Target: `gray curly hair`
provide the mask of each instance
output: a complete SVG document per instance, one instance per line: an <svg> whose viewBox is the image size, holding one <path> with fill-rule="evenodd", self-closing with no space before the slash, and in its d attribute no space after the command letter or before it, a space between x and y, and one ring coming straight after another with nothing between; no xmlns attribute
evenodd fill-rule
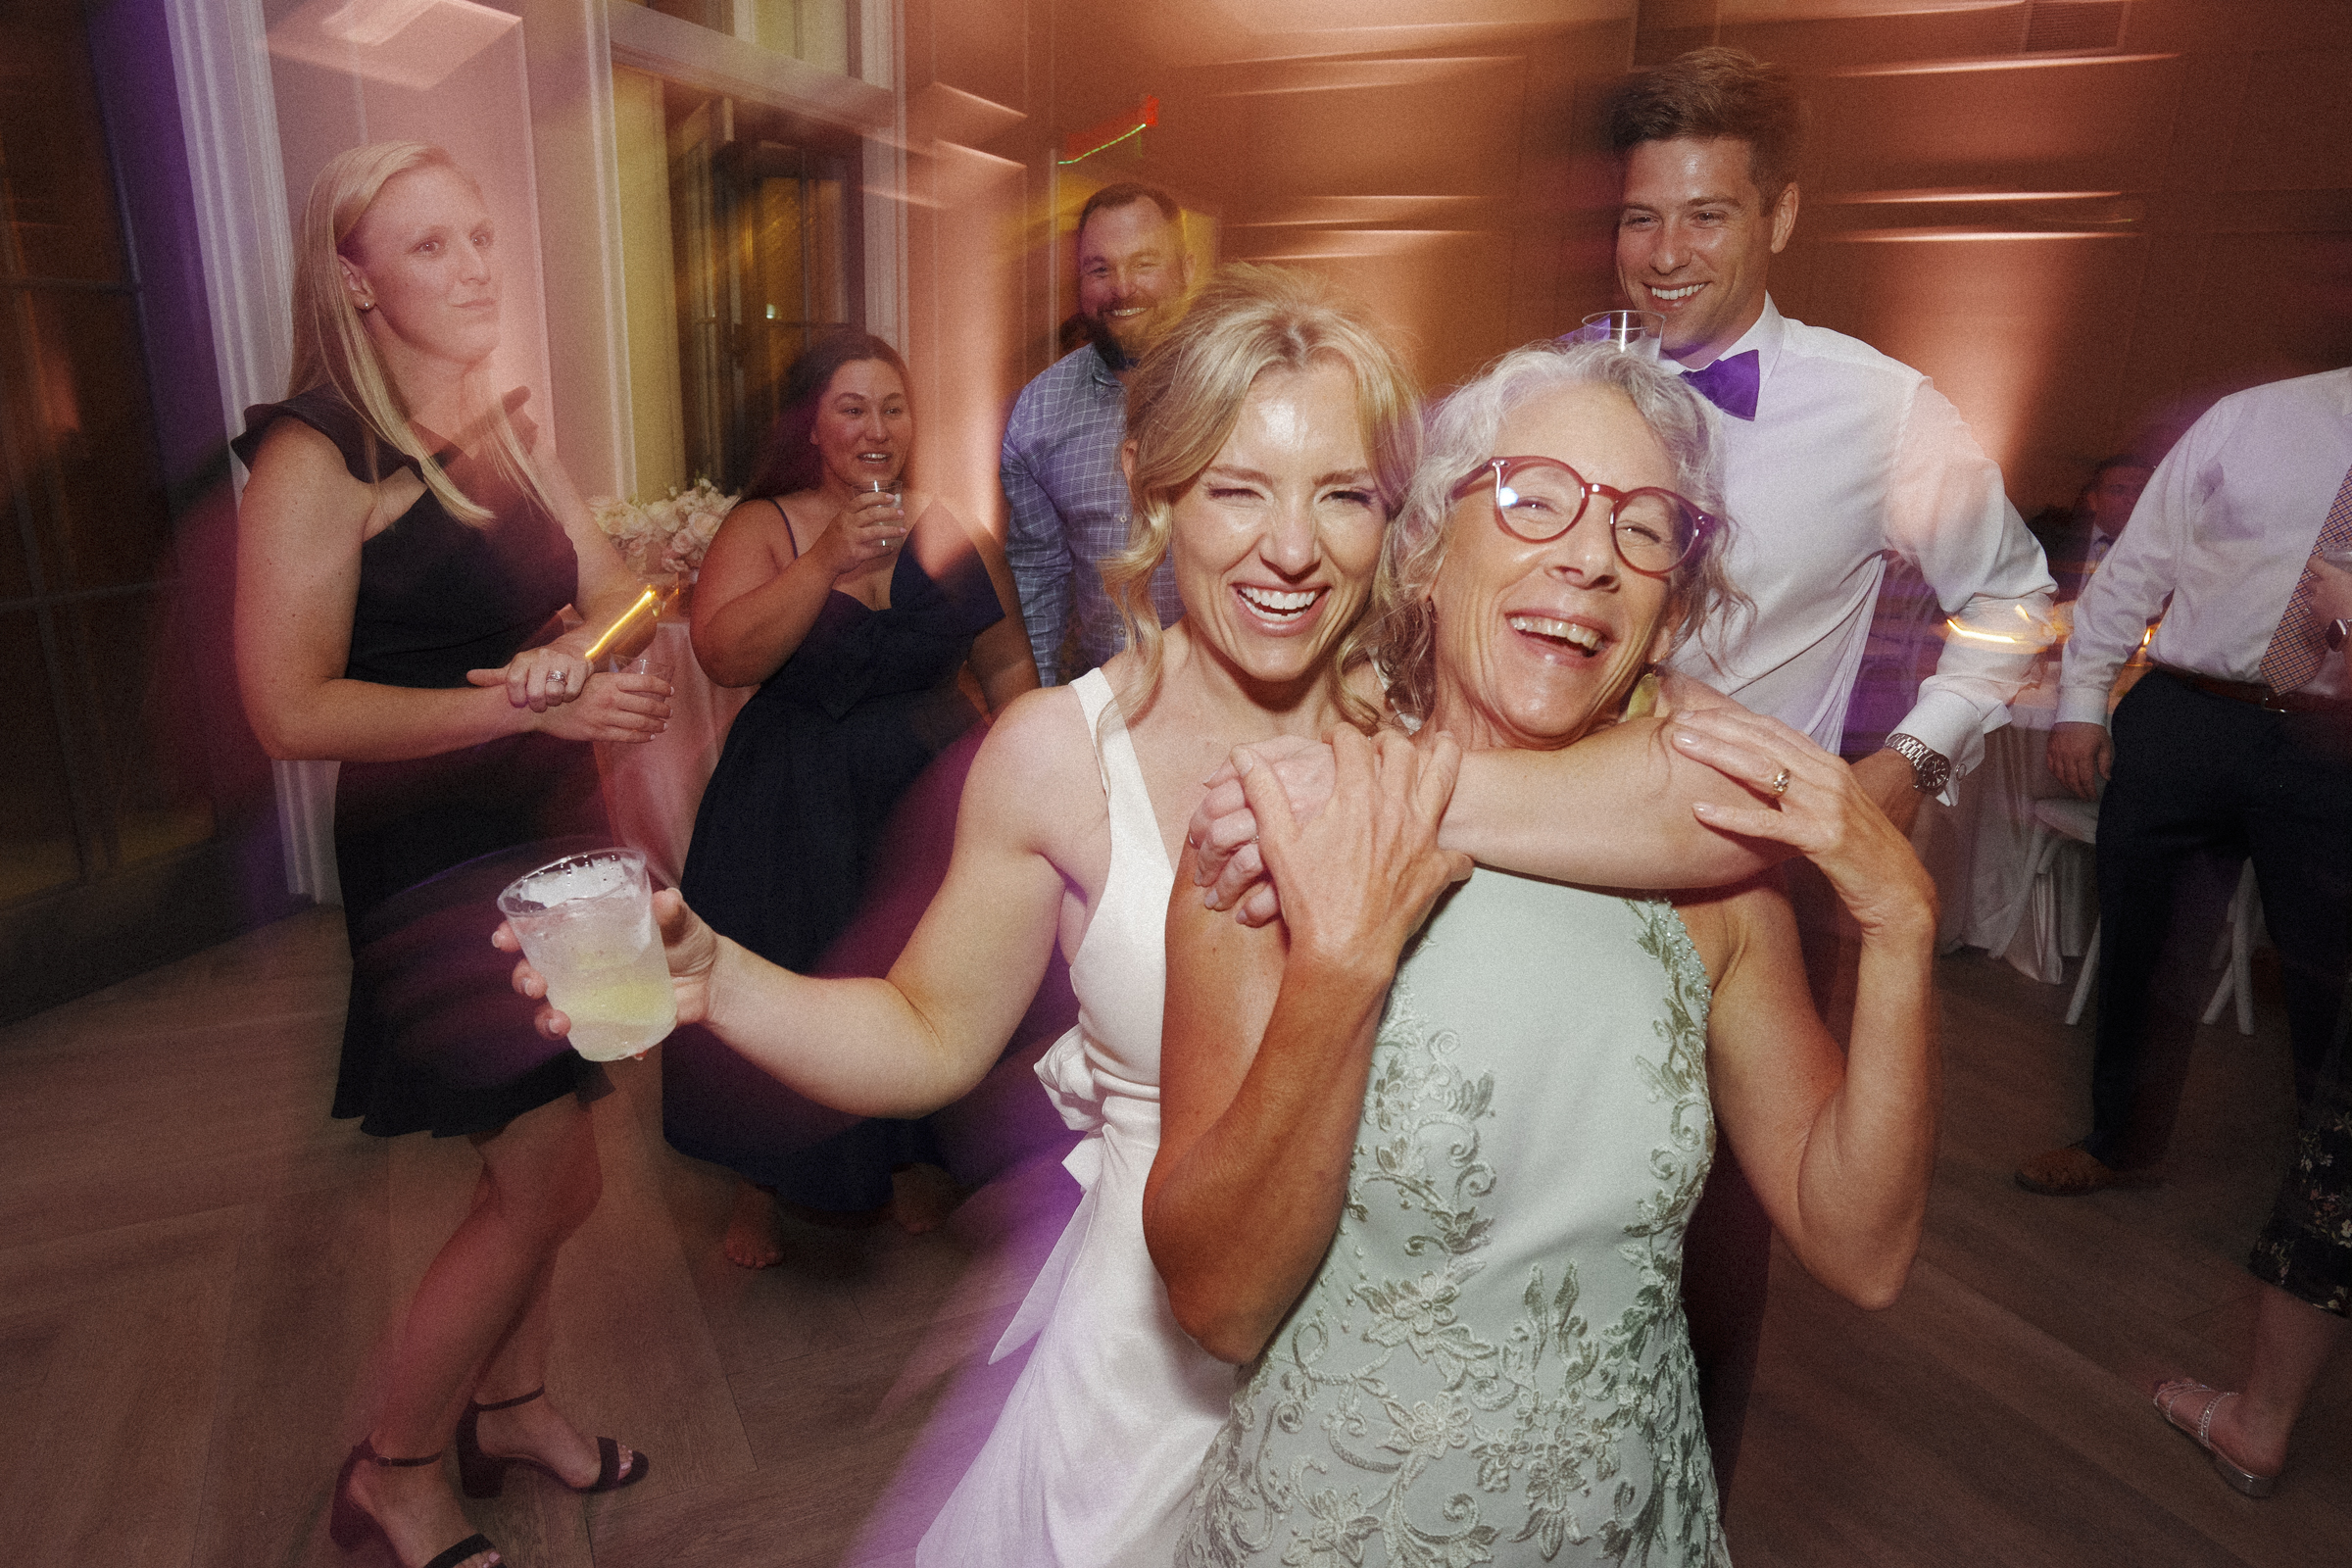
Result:
<svg viewBox="0 0 2352 1568"><path fill-rule="evenodd" d="M1667 621L1678 648L1717 612L1752 612L1752 604L1731 583L1723 564L1731 525L1723 514L1716 414L1678 374L1603 343L1545 343L1510 351L1442 403L1430 422L1424 456L1385 543L1363 639L1385 680L1396 710L1417 721L1429 717L1435 699L1434 614L1429 598L1448 544L1453 488L1496 453L1501 426L1516 410L1545 393L1580 385L1606 385L1624 393L1662 444L1675 469L1674 489L1716 519L1692 554L1669 575Z"/></svg>

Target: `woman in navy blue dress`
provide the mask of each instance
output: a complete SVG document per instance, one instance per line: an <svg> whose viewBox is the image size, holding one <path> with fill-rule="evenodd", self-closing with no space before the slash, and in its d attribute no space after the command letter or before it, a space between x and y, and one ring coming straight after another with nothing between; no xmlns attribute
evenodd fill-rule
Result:
<svg viewBox="0 0 2352 1568"><path fill-rule="evenodd" d="M827 970L824 955L849 924L873 869L886 817L933 758L981 719L971 685L992 712L1038 682L1000 543L922 491L902 488L914 434L904 362L884 341L845 330L822 337L790 369L784 404L745 493L711 543L696 588L693 634L698 661L716 683L760 686L735 720L701 805L680 889L715 930L800 972ZM893 1201L893 1172L938 1162L922 1122L852 1119L809 1103L692 1026L663 1047L664 1133L679 1151L728 1166L740 1176L724 1250L737 1264L760 1268L781 1260L776 1201L820 1215L864 1215ZM898 1207L911 1229L933 1222L917 1195L930 1179Z"/></svg>
<svg viewBox="0 0 2352 1568"><path fill-rule="evenodd" d="M455 1435L467 1494L494 1494L509 1465L527 1464L581 1492L629 1485L648 1473L644 1455L581 1434L543 1396L555 1251L594 1207L601 1186L587 1102L605 1086L601 1069L535 1040L528 1014L469 972L488 906L470 895L475 880L564 835L606 833L589 741L644 742L666 722L667 685L654 677L593 673L583 655L594 630L553 636L566 604L601 628L638 588L511 395L501 400L485 384L500 332L496 230L476 184L436 147L383 142L341 154L318 177L299 233L291 396L251 410L236 449L252 473L239 512L236 638L240 689L257 733L272 758L340 760L335 840L355 967L333 1111L380 1137L418 1131L472 1140L484 1163L472 1210L431 1263L395 1335L381 1401L336 1482L330 1532L346 1547L380 1533L403 1568L484 1568L499 1555L468 1524L437 1461ZM454 910L466 940L443 944L432 915Z"/></svg>

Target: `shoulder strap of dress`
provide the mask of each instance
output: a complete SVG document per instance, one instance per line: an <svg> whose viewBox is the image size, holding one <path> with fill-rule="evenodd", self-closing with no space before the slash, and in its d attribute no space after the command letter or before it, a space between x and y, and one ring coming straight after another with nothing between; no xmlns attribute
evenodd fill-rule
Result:
<svg viewBox="0 0 2352 1568"><path fill-rule="evenodd" d="M1148 862L1165 869L1167 860L1158 823L1130 735L1106 675L1098 666L1072 683L1094 741L1107 800L1114 872L1122 853L1148 855Z"/></svg>
<svg viewBox="0 0 2352 1568"><path fill-rule="evenodd" d="M269 426L281 416L292 416L319 431L335 444L354 479L369 484L403 467L416 468L416 461L397 448L376 439L364 420L330 386L312 387L279 403L257 405L246 410L246 429L231 442L232 449L250 469Z"/></svg>
<svg viewBox="0 0 2352 1568"><path fill-rule="evenodd" d="M797 561L801 555L790 516L774 497L762 498L778 512L786 529L787 538L792 550L792 559Z"/></svg>

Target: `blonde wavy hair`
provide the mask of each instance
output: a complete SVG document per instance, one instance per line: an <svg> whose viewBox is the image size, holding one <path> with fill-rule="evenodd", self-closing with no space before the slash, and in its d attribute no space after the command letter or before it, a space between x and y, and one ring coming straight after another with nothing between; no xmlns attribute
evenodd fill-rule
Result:
<svg viewBox="0 0 2352 1568"><path fill-rule="evenodd" d="M1127 447L1132 454L1130 537L1125 549L1102 562L1102 580L1141 662L1140 673L1117 695L1128 718L1140 717L1156 695L1163 661L1163 632L1148 589L1151 576L1170 550L1173 507L1217 456L1235 427L1250 386L1268 370L1303 371L1319 362L1338 362L1355 381L1357 411L1384 516L1393 517L1403 499L1421 449L1417 392L1408 371L1364 312L1315 275L1284 268L1236 264L1220 269L1196 297L1182 322L1143 357L1126 395ZM1325 674L1349 721L1368 731L1380 720L1377 709L1348 691L1341 673L1362 656L1358 624L1344 636Z"/></svg>
<svg viewBox="0 0 2352 1568"><path fill-rule="evenodd" d="M370 143L340 153L322 169L309 193L297 238L293 299L293 362L287 396L330 386L360 417L366 429L371 479L383 478L375 448L380 443L416 461L423 482L453 515L478 525L492 514L465 494L415 433L399 390L382 366L340 270L352 233L388 181L404 172L444 168L480 190L443 149L419 141ZM544 487L502 402L468 386L466 400L486 432L488 455L496 472L541 508L552 512Z"/></svg>
<svg viewBox="0 0 2352 1568"><path fill-rule="evenodd" d="M1752 603L1732 583L1724 566L1732 527L1723 510L1719 439L1714 413L1681 377L1609 345L1540 343L1506 353L1446 399L1429 421L1428 452L1411 482L1400 515L1386 537L1370 609L1359 630L1397 712L1416 722L1429 718L1436 696L1435 616L1430 598L1459 509L1450 496L1462 479L1495 455L1501 426L1514 411L1541 395L1581 384L1611 387L1626 396L1664 448L1676 472L1672 488L1715 519L1691 556L1669 573L1666 618L1674 648L1689 640L1712 615L1752 613Z"/></svg>

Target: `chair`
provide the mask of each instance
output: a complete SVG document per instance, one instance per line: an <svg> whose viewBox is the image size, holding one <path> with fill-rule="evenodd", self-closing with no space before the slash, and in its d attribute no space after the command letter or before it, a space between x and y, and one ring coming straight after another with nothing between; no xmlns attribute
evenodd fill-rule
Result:
<svg viewBox="0 0 2352 1568"><path fill-rule="evenodd" d="M2029 845L2030 888L2036 890L2052 875L2055 857L2063 842L2069 840L2092 846L2096 840L2098 804L2068 797L2035 800L2033 804L2034 833ZM2094 924L2080 977L2065 1019L2070 1026L2079 1022L2091 991L2098 962L2100 932Z"/></svg>
<svg viewBox="0 0 2352 1568"><path fill-rule="evenodd" d="M2227 957L2228 967L2200 1020L2209 1026L2217 1021L2226 1004L2234 996L2237 1029L2242 1036L2253 1034L2252 1004L2249 976L2249 953L2254 944L2263 939L2263 915L2254 867L2249 859L2244 865L2230 904L2228 929L2218 937L2209 966L2221 966Z"/></svg>
<svg viewBox="0 0 2352 1568"><path fill-rule="evenodd" d="M2217 938L2211 966L2228 966L2200 1020L2209 1026L2218 1020L2225 1006L2234 998L2237 1029L2242 1036L2253 1034L2249 956L2252 947L2263 939L2262 912L2254 869L2249 859L2244 865L2230 906L2228 926ZM2035 800L2033 809L2035 826L2029 850L2032 882L2037 885L2050 874L2061 841L2069 839L2088 845L2096 843L2098 805L2070 798ZM2065 1020L2069 1026L2079 1023L2094 984L2099 959L2101 931L2094 926Z"/></svg>

